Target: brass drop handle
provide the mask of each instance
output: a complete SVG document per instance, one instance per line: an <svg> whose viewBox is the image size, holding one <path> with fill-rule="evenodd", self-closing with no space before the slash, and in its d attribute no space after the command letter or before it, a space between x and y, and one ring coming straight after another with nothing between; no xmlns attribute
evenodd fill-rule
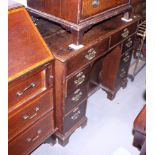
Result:
<svg viewBox="0 0 155 155"><path fill-rule="evenodd" d="M124 32L120 35L124 38L125 38L129 35L129 31L126 27L123 31Z"/></svg>
<svg viewBox="0 0 155 155"><path fill-rule="evenodd" d="M126 74L126 71L123 71L120 75L121 79L122 77L123 79Z"/></svg>
<svg viewBox="0 0 155 155"><path fill-rule="evenodd" d="M73 98L72 96L72 101L76 101L74 102L79 101L83 94L80 89L78 89L74 92L75 96Z"/></svg>
<svg viewBox="0 0 155 155"><path fill-rule="evenodd" d="M90 48L92 49L88 50L87 54L85 56L86 59L90 61L91 60L95 57L96 53L95 49L94 48Z"/></svg>
<svg viewBox="0 0 155 155"><path fill-rule="evenodd" d="M78 119L81 113L80 110L77 108L73 112L75 112L71 117L72 120L75 120ZM76 112L75 111L76 111Z"/></svg>
<svg viewBox="0 0 155 155"><path fill-rule="evenodd" d="M40 128L37 132L37 135L35 137L31 138L26 138L26 141L30 143L30 142L34 142L35 141L39 138L42 131Z"/></svg>
<svg viewBox="0 0 155 155"><path fill-rule="evenodd" d="M95 8L99 6L100 2L100 0L92 0L92 6Z"/></svg>
<svg viewBox="0 0 155 155"><path fill-rule="evenodd" d="M129 54L128 56L123 59L124 62L128 62L128 61L130 58Z"/></svg>
<svg viewBox="0 0 155 155"><path fill-rule="evenodd" d="M129 38L127 43L126 44L125 43L126 47L130 48L132 46L133 42L131 39L132 38Z"/></svg>
<svg viewBox="0 0 155 155"><path fill-rule="evenodd" d="M82 84L85 80L85 76L83 72L79 72L81 73L77 74L76 78L78 79L74 81L74 84L78 86L78 85Z"/></svg>
<svg viewBox="0 0 155 155"><path fill-rule="evenodd" d="M34 82L32 83L28 86L22 90L17 92L16 95L16 96L20 97L21 96L27 91L32 88L36 87L36 84Z"/></svg>
<svg viewBox="0 0 155 155"><path fill-rule="evenodd" d="M38 115L38 111L41 109L38 107L35 108L35 113L32 115L24 115L23 118L25 120L29 119L30 120L37 116Z"/></svg>

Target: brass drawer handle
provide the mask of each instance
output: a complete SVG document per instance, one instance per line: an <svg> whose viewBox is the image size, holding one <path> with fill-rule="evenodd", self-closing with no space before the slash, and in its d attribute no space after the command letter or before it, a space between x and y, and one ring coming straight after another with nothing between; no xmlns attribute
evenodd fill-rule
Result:
<svg viewBox="0 0 155 155"><path fill-rule="evenodd" d="M130 58L129 54L127 57L123 58L124 63L125 62L128 62Z"/></svg>
<svg viewBox="0 0 155 155"><path fill-rule="evenodd" d="M76 101L74 102L79 101L83 94L80 89L78 89L74 92L75 96L73 98L72 96L72 101Z"/></svg>
<svg viewBox="0 0 155 155"><path fill-rule="evenodd" d="M38 115L38 111L41 109L38 107L35 108L35 113L34 114L30 116L28 115L24 115L23 118L25 120L29 119L30 120L37 116Z"/></svg>
<svg viewBox="0 0 155 155"><path fill-rule="evenodd" d="M125 38L129 35L129 31L126 27L123 31L124 32L120 35L124 38Z"/></svg>
<svg viewBox="0 0 155 155"><path fill-rule="evenodd" d="M35 137L31 138L26 138L27 142L30 142L28 143L36 141L40 136L40 135L42 131L40 128L37 132L37 135Z"/></svg>
<svg viewBox="0 0 155 155"><path fill-rule="evenodd" d="M71 119L74 120L75 120L79 118L81 113L79 109L78 111L71 116Z"/></svg>
<svg viewBox="0 0 155 155"><path fill-rule="evenodd" d="M86 59L90 61L91 60L95 57L96 53L95 49L94 48L90 48L92 49L88 50L88 52L85 56Z"/></svg>
<svg viewBox="0 0 155 155"><path fill-rule="evenodd" d="M20 97L21 96L27 91L32 88L36 87L36 84L34 82L32 83L21 91L18 91L16 94L16 96Z"/></svg>
<svg viewBox="0 0 155 155"><path fill-rule="evenodd" d="M133 40L132 42L131 38L129 38L127 43L126 44L125 43L126 47L130 48L133 44Z"/></svg>
<svg viewBox="0 0 155 155"><path fill-rule="evenodd" d="M126 71L123 71L120 75L121 79L122 77L123 79L126 74Z"/></svg>
<svg viewBox="0 0 155 155"><path fill-rule="evenodd" d="M78 79L74 81L74 84L78 86L78 85L82 84L85 80L85 76L86 77L83 72L79 72L81 73L77 74L76 78Z"/></svg>
<svg viewBox="0 0 155 155"><path fill-rule="evenodd" d="M92 6L95 8L99 6L100 2L100 0L92 0Z"/></svg>

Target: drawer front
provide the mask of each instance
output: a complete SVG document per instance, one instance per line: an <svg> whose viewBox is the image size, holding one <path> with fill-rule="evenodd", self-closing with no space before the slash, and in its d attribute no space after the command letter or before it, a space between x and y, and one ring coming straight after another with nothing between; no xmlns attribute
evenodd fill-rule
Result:
<svg viewBox="0 0 155 155"><path fill-rule="evenodd" d="M89 65L87 68L83 69L70 78L66 80L68 81L66 82L67 84L66 89L67 87L67 96L72 93L73 93L73 91L82 86L86 84L86 83L89 79L89 76L91 68Z"/></svg>
<svg viewBox="0 0 155 155"><path fill-rule="evenodd" d="M36 123L21 134L15 139L9 143L9 155L24 155L30 153L32 151L43 142L44 142L44 140L54 132L54 125L53 110L46 115L46 116L41 119Z"/></svg>
<svg viewBox="0 0 155 155"><path fill-rule="evenodd" d="M46 89L45 77L45 73L46 71L44 70L30 77L25 80L21 80L16 86L16 83L13 85L9 87L9 94L8 92L9 100L9 108L15 105L19 102L25 101L29 99L33 96L37 95Z"/></svg>
<svg viewBox="0 0 155 155"><path fill-rule="evenodd" d="M123 42L123 52L128 50L129 49L133 47L134 43L135 35L134 35L130 37Z"/></svg>
<svg viewBox="0 0 155 155"><path fill-rule="evenodd" d="M134 23L126 27L118 32L117 32L111 36L111 40L110 47L112 47L121 41L129 37L130 35L135 33L137 28L137 23L138 22Z"/></svg>
<svg viewBox="0 0 155 155"><path fill-rule="evenodd" d="M88 95L88 83L82 87L78 88L70 95L66 98L65 103L65 109L64 107L65 111L65 114L68 112L80 103L82 100L87 99Z"/></svg>
<svg viewBox="0 0 155 155"><path fill-rule="evenodd" d="M105 0L82 0L82 13L81 15L83 18L88 17L94 15L98 13L100 13L109 9L111 9L119 6L120 5L126 4L130 1L128 0L107 0L109 1Z"/></svg>
<svg viewBox="0 0 155 155"><path fill-rule="evenodd" d="M12 114L12 117L10 114L9 119L8 125L9 129L9 140L16 136L19 133L35 122L37 120L40 118L49 111L53 109L53 91L51 90L47 92L29 102L25 103L25 106L22 107Z"/></svg>
<svg viewBox="0 0 155 155"><path fill-rule="evenodd" d="M78 106L73 109L68 115L64 117L64 121L63 132L65 133L75 125L77 124L75 123L77 123L85 116L86 106L86 101L82 103Z"/></svg>
<svg viewBox="0 0 155 155"><path fill-rule="evenodd" d="M96 42L95 44L90 47L86 47L85 49L80 49L83 51L78 53L80 54L78 54L70 59L69 61L68 59L67 66L67 70L68 68L67 72L68 76L70 74L84 65L85 65L93 61L100 56L106 52L109 48L109 38L107 38L101 41Z"/></svg>

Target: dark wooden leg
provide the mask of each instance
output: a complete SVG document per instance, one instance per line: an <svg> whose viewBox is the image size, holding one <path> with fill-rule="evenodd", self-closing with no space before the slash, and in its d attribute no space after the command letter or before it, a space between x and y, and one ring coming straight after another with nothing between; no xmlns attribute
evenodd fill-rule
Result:
<svg viewBox="0 0 155 155"><path fill-rule="evenodd" d="M52 135L51 137L47 139L44 143L47 143L51 145L52 146L56 144L56 139L55 135Z"/></svg>
<svg viewBox="0 0 155 155"><path fill-rule="evenodd" d="M85 126L86 128L87 122L87 120L85 121L81 124L81 125L82 130Z"/></svg>
<svg viewBox="0 0 155 155"><path fill-rule="evenodd" d="M127 13L126 11L121 19L126 22L128 22L132 21L131 15L131 11L128 11Z"/></svg>
<svg viewBox="0 0 155 155"><path fill-rule="evenodd" d="M107 92L107 98L111 100L113 100L115 98L115 94L113 94L109 92Z"/></svg>
<svg viewBox="0 0 155 155"><path fill-rule="evenodd" d="M58 138L58 143L63 146L66 146L69 142L69 140L70 136L64 139L63 140Z"/></svg>
<svg viewBox="0 0 155 155"><path fill-rule="evenodd" d="M127 85L127 79L124 79L121 83L122 88L125 89Z"/></svg>
<svg viewBox="0 0 155 155"><path fill-rule="evenodd" d="M83 38L84 30L78 30L80 31L72 30L71 34L72 33L73 40L73 44L77 45L77 46L81 44L82 44Z"/></svg>

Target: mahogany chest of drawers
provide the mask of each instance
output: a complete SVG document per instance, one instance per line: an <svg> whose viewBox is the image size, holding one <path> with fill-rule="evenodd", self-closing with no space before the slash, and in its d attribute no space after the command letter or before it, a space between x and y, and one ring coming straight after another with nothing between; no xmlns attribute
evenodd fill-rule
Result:
<svg viewBox="0 0 155 155"><path fill-rule="evenodd" d="M123 86L127 84L127 72L131 58L134 35L138 22L138 18L133 20L132 22L126 23L122 21L120 16L99 24L94 27L84 35L84 47L78 50L74 50L67 47L72 42L72 38L71 34L60 27L44 19L40 18L37 19L33 16L35 23L46 42L48 46L51 50L55 58L55 85L56 107L56 125L58 129L56 133L56 137L58 138L60 144L64 145L67 144L70 136L77 128L81 126L84 127L87 121L86 112L87 99L89 94L95 89L92 89L91 84L95 85L95 87L108 88L106 90L108 93L115 94L122 85L123 82ZM114 69L111 64L115 63L116 67ZM114 76L112 79L110 75Z"/></svg>
<svg viewBox="0 0 155 155"><path fill-rule="evenodd" d="M55 131L54 116L54 108L53 91L54 93L53 76L54 71L53 64L53 56L38 31L24 7L11 3L13 4L9 5L8 18L9 23L8 26L8 34L9 32L8 40L9 44L8 73L9 77L8 82L8 127L8 137L9 141L8 143L9 155L25 155L31 152L42 143L43 143L45 139L52 135Z"/></svg>
<svg viewBox="0 0 155 155"><path fill-rule="evenodd" d="M130 1L131 0L78 0L31 0L27 0L27 3L31 12L50 20L60 24L65 28L70 31L73 35L73 41L72 42L77 45L82 44L83 44L82 37L83 39L83 33L88 30L91 26L104 20L121 13L129 12L130 8L131 8ZM127 18L126 14L125 13L125 18Z"/></svg>

